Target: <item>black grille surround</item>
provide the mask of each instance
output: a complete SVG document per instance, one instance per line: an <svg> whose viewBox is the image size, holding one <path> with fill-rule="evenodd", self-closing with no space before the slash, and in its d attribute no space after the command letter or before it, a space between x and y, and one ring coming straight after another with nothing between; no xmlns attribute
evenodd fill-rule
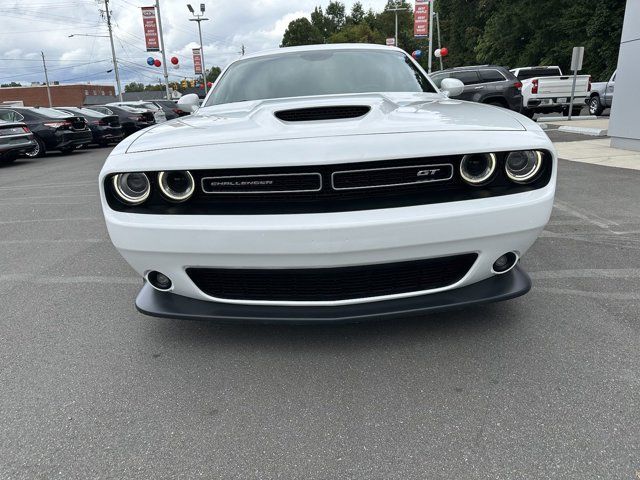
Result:
<svg viewBox="0 0 640 480"><path fill-rule="evenodd" d="M282 121L293 122L299 122L323 120L348 119L361 117L367 114L371 108L370 106L328 106L326 107L315 107L295 109L282 110L275 112L275 116Z"/></svg>
<svg viewBox="0 0 640 480"><path fill-rule="evenodd" d="M186 268L186 273L198 288L207 295L220 299L254 301L307 302L324 302L360 299L424 291L450 286L461 280L472 267L478 256L475 252L457 255L427 259L380 264L329 268L277 269Z"/></svg>
<svg viewBox="0 0 640 480"><path fill-rule="evenodd" d="M535 180L528 184L517 184L509 180L504 173L504 163L508 152L496 152L498 163L494 177L488 184L481 186L470 186L460 178L459 165L463 155L430 157L312 166L191 170L197 188L190 200L180 203L170 203L160 194L157 182L157 172L145 171L151 183L151 196L143 204L131 206L122 202L115 196L110 175L105 178L104 187L108 204L113 210L131 213L171 215L252 215L320 213L384 209L478 199L527 192L544 187L549 183L552 171L552 155L544 151L543 167ZM214 177L231 177L254 176L260 178L276 175L307 174L319 174L321 178L321 189L316 191L255 192L207 193L203 190L203 179ZM414 183L400 183L396 177L393 184L385 186L384 170L393 167L394 177L399 176L398 170L414 175ZM422 171L444 165L441 171L433 175L417 175ZM333 176L337 172L351 172L347 177ZM369 188L360 188L367 178L371 179ZM446 173L451 170L446 165L452 165L452 177L447 179ZM344 189L345 185L359 187ZM366 170L372 170L370 177Z"/></svg>

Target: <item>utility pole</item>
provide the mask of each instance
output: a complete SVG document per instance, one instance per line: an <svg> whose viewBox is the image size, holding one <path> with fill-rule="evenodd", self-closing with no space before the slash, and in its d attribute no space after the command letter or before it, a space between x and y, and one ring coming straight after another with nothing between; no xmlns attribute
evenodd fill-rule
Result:
<svg viewBox="0 0 640 480"><path fill-rule="evenodd" d="M164 72L165 84L166 96L167 100L171 100L170 95L168 79L168 74L166 58L166 49L163 34L161 16L160 8L160 4L159 0L156 0L156 8L160 41L162 46L162 51L161 49L162 56L163 74Z"/></svg>
<svg viewBox="0 0 640 480"><path fill-rule="evenodd" d="M391 11L395 12L395 31L394 40L395 38L394 45L396 47L398 47L398 12L401 11L406 11L410 9L405 7L403 8L398 7L396 2L396 7L387 9L386 11Z"/></svg>
<svg viewBox="0 0 640 480"><path fill-rule="evenodd" d="M108 29L111 47L112 57L114 68L115 76L117 87L119 99L120 103L123 101L122 90L120 81L119 72L114 45L112 29L110 13L108 2L110 0L104 0L105 6L105 11Z"/></svg>
<svg viewBox="0 0 640 480"><path fill-rule="evenodd" d="M432 66L433 44L433 22L434 18L433 7L433 0L430 0L429 3L429 52L428 59L428 73L432 73Z"/></svg>
<svg viewBox="0 0 640 480"><path fill-rule="evenodd" d="M208 91L204 53L201 29L201 22L210 20L204 17L205 8L205 4L201 2L200 7L200 13L196 14L193 8L190 4L186 4L188 9L194 17L188 20L197 22L199 35L200 49L203 77L203 81L205 93L205 97L207 95Z"/></svg>
<svg viewBox="0 0 640 480"><path fill-rule="evenodd" d="M50 90L50 86L48 76L46 64L45 59L44 52L41 51L43 65L44 71L47 90L49 105L50 109L52 106L52 99Z"/></svg>

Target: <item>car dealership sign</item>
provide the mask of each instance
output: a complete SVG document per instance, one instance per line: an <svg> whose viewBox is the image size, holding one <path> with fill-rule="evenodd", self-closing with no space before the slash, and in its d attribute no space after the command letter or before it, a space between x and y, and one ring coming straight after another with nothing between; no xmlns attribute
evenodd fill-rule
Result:
<svg viewBox="0 0 640 480"><path fill-rule="evenodd" d="M144 33L147 51L160 51L159 37L155 11L155 7L141 7L142 12Z"/></svg>
<svg viewBox="0 0 640 480"><path fill-rule="evenodd" d="M194 68L194 73L197 74L202 74L202 56L199 48L194 48L196 49L192 49Z"/></svg>
<svg viewBox="0 0 640 480"><path fill-rule="evenodd" d="M414 37L427 37L429 33L429 0L415 0L414 21Z"/></svg>

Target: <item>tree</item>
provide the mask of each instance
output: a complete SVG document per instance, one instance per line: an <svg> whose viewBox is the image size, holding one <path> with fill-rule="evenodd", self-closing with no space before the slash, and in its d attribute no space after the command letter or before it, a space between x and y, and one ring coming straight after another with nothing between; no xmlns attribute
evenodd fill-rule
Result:
<svg viewBox="0 0 640 480"><path fill-rule="evenodd" d="M324 38L318 29L306 18L302 17L290 22L284 34L281 47L316 44L324 42Z"/></svg>
<svg viewBox="0 0 640 480"><path fill-rule="evenodd" d="M208 82L215 82L221 72L221 68L217 66L208 69L206 77Z"/></svg>
<svg viewBox="0 0 640 480"><path fill-rule="evenodd" d="M140 92L144 91L145 87L142 83L132 82L125 86L125 92Z"/></svg>
<svg viewBox="0 0 640 480"><path fill-rule="evenodd" d="M327 19L328 29L328 33L332 34L335 33L344 27L346 18L345 17L345 5L337 1L331 1L327 6L325 18Z"/></svg>
<svg viewBox="0 0 640 480"><path fill-rule="evenodd" d="M363 8L362 3L357 1L353 4L350 15L347 17L346 24L357 25L363 22L365 17L365 12Z"/></svg>
<svg viewBox="0 0 640 480"><path fill-rule="evenodd" d="M12 81L13 82L7 83L9 84L4 84L0 85L2 87L20 87L22 86L20 83Z"/></svg>

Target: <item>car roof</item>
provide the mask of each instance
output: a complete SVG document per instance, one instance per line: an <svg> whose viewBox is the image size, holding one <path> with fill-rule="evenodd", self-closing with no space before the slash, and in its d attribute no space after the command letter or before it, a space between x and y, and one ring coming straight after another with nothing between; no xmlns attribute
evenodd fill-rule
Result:
<svg viewBox="0 0 640 480"><path fill-rule="evenodd" d="M487 64L488 65L477 65L469 66L453 67L431 73L434 74L442 72L457 71L465 70L488 69L503 69L507 70L507 68L503 66Z"/></svg>
<svg viewBox="0 0 640 480"><path fill-rule="evenodd" d="M338 43L334 44L318 44L290 47L286 47L271 49L249 54L243 56L237 61L241 61L247 59L271 55L315 51L340 50L364 50L397 51L406 54L406 52L400 48L378 44L356 43L345 43L343 44Z"/></svg>

